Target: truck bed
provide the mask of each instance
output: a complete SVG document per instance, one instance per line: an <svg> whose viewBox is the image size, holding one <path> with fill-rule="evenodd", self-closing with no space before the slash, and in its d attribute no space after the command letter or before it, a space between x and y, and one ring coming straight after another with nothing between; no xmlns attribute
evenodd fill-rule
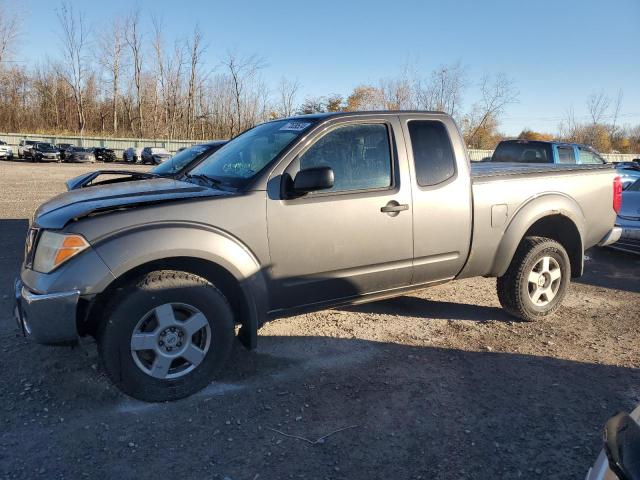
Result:
<svg viewBox="0 0 640 480"><path fill-rule="evenodd" d="M524 221L525 224L536 219L538 214L532 205L544 204L543 211L570 217L577 227L585 249L597 244L610 230L615 220L615 213L612 207L614 169L613 165L539 164L471 162L471 174L473 197L473 233L471 249L467 263L459 277L465 277L482 275L499 276L504 266L498 267L496 262L505 256L498 251L508 230L514 222Z"/></svg>
<svg viewBox="0 0 640 480"><path fill-rule="evenodd" d="M501 176L523 175L534 174L553 174L569 172L596 170L610 170L614 168L613 164L605 164L601 165L593 164L561 164L541 163L535 164L496 162L471 162L471 179L480 178L489 178Z"/></svg>

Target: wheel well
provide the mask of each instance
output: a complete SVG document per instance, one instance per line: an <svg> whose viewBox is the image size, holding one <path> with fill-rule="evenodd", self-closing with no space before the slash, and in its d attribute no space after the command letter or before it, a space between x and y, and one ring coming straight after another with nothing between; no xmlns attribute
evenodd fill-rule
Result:
<svg viewBox="0 0 640 480"><path fill-rule="evenodd" d="M578 277L582 275L583 261L583 246L580 234L576 226L573 221L564 215L557 214L544 217L536 221L527 231L524 236L537 236L549 238L554 240L561 244L566 250L570 260L572 277Z"/></svg>
<svg viewBox="0 0 640 480"><path fill-rule="evenodd" d="M147 273L158 270L180 270L201 276L216 286L225 295L231 306L236 320L238 324L250 315L248 301L238 281L229 271L217 264L199 258L185 257L172 257L154 261L135 267L116 278L106 289L91 300L82 300L78 307L77 320L77 327L80 335L95 335L98 326L102 318L101 314L117 289L123 286Z"/></svg>

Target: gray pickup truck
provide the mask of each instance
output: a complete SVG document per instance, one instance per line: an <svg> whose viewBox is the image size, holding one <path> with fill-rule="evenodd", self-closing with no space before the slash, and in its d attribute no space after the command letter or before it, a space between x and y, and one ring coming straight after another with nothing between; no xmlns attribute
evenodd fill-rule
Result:
<svg viewBox="0 0 640 480"><path fill-rule="evenodd" d="M582 274L584 249L617 241L621 230L614 225L622 188L613 168L605 165L565 165L479 164L471 167L460 132L449 115L427 112L374 112L309 115L263 123L237 137L178 179L155 178L72 190L49 200L36 211L27 236L24 266L16 283L16 317L23 332L41 343L51 344L95 337L104 370L118 387L131 396L151 402L182 398L206 386L226 361L238 329L238 338L247 348L256 348L258 327L266 320L298 312L380 299L456 279L477 276L496 277L500 304L515 317L530 321L550 314L559 307L571 279Z"/></svg>

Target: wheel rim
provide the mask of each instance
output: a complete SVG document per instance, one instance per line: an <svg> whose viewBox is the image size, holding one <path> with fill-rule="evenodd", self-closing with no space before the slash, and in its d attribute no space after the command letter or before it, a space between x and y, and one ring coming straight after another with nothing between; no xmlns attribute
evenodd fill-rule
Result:
<svg viewBox="0 0 640 480"><path fill-rule="evenodd" d="M549 256L545 256L538 260L529 274L528 279L528 290L529 296L533 304L537 306L545 306L554 300L559 290L562 277L562 272L559 264L555 258Z"/></svg>
<svg viewBox="0 0 640 480"><path fill-rule="evenodd" d="M138 322L132 333L130 343L131 353L136 364L144 373L158 379L172 379L181 377L193 371L204 359L210 348L212 335L208 320L201 311L191 305L180 303L167 303L154 308L145 314Z"/></svg>

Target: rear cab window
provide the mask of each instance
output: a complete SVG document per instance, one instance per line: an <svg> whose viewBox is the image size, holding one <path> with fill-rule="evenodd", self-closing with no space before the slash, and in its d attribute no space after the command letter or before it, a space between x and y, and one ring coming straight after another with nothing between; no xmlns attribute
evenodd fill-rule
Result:
<svg viewBox="0 0 640 480"><path fill-rule="evenodd" d="M550 144L537 142L519 141L507 141L499 143L491 159L492 162L518 163L553 163L553 157Z"/></svg>
<svg viewBox="0 0 640 480"><path fill-rule="evenodd" d="M557 146L558 158L558 163L563 164L576 164L575 150L573 146Z"/></svg>
<svg viewBox="0 0 640 480"><path fill-rule="evenodd" d="M456 166L455 157L449 135L444 124L436 120L412 120L407 123L410 137L416 174L416 179L419 186L424 187L433 186L442 183L455 176L456 172Z"/></svg>

